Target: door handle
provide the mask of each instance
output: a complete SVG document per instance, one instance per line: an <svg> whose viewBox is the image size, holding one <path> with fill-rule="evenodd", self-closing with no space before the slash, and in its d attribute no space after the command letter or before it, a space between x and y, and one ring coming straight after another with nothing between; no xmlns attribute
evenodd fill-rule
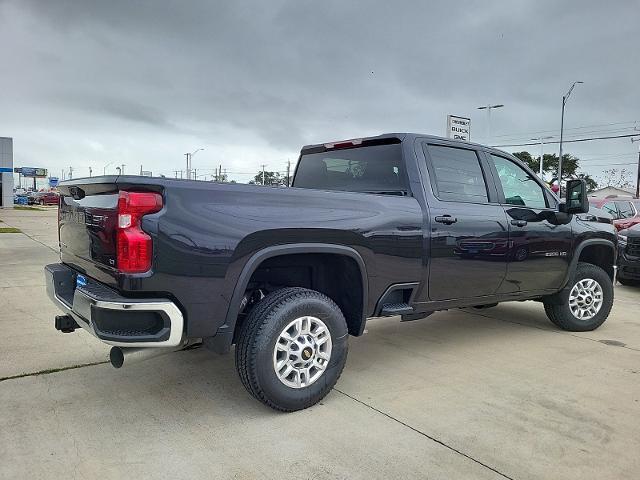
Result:
<svg viewBox="0 0 640 480"><path fill-rule="evenodd" d="M457 218L453 217L449 215L444 215L442 216L436 216L435 219L436 222L441 223L448 225L452 224L457 222Z"/></svg>
<svg viewBox="0 0 640 480"><path fill-rule="evenodd" d="M515 226L522 227L526 226L527 225L527 221L525 220L511 220L511 222L510 223Z"/></svg>

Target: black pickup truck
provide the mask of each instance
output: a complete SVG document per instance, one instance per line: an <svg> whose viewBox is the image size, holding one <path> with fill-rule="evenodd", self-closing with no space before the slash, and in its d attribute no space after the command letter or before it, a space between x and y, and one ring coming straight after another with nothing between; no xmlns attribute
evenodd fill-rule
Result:
<svg viewBox="0 0 640 480"><path fill-rule="evenodd" d="M293 179L293 189L133 176L105 176L67 181L60 184L59 230L61 263L46 266L48 296L65 312L56 318L56 329L69 333L80 326L111 346L111 359L113 366L199 344L218 352L228 352L234 343L237 369L242 383L255 398L278 410L291 411L309 407L322 399L337 381L345 365L349 335L362 336L368 317L401 316L404 321L420 319L435 311L453 308L490 306L502 301L540 300L550 320L560 328L572 331L594 330L605 321L612 307L617 241L613 226L579 218L588 208L584 182L572 179L566 186L568 202L561 202L530 169L508 153L480 145L417 134L386 134L380 136L306 146L302 149Z"/></svg>

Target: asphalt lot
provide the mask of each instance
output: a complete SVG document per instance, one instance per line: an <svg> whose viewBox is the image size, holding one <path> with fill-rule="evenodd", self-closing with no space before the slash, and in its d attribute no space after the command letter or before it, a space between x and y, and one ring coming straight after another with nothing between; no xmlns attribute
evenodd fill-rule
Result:
<svg viewBox="0 0 640 480"><path fill-rule="evenodd" d="M351 339L348 364L336 388L318 406L292 414L278 414L256 402L244 390L235 373L232 355L218 356L203 349L176 353L117 370L106 364L108 348L83 331L65 335L55 331L52 320L58 312L45 295L42 265L57 261L56 208L39 211L0 210L0 227L19 227L23 233L0 233L0 425L0 479L81 478L93 479L150 478L305 478L578 479L639 478L640 460L640 290L616 285L616 300L611 317L598 331L578 334L559 331L548 322L540 304L531 302L506 304L487 310L458 310L437 313L424 320L401 324L396 318L370 321L366 336Z"/></svg>

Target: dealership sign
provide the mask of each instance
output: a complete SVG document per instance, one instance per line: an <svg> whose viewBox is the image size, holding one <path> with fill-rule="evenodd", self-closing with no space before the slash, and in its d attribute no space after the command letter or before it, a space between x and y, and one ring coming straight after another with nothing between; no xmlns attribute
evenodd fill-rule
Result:
<svg viewBox="0 0 640 480"><path fill-rule="evenodd" d="M47 177L47 169L42 168L28 167L18 167L14 169L14 173L18 173L25 177Z"/></svg>
<svg viewBox="0 0 640 480"><path fill-rule="evenodd" d="M451 115L447 115L447 138L457 139L459 140L470 141L470 119L468 118Z"/></svg>

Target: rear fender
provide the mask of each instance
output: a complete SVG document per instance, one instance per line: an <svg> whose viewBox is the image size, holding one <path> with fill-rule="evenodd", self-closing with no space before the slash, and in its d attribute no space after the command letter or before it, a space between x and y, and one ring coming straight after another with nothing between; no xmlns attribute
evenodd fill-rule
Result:
<svg viewBox="0 0 640 480"><path fill-rule="evenodd" d="M228 352L232 343L237 320L240 310L241 303L252 275L264 261L272 257L295 254L325 253L330 254L342 255L352 258L357 264L361 274L363 291L362 306L362 317L360 326L361 334L366 322L366 311L368 303L368 279L365 264L359 253L353 248L341 245L317 243L301 243L299 244L291 244L271 246L258 251L251 256L244 266L237 280L227 312L225 322L218 330L215 336L205 342L209 348L219 353Z"/></svg>

